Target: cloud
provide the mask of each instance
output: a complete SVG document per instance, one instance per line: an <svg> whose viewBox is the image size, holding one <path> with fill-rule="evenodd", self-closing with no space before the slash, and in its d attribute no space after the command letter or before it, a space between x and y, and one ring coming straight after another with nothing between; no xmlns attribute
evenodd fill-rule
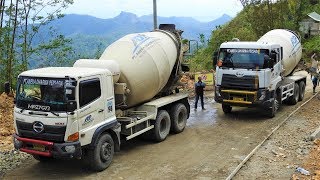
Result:
<svg viewBox="0 0 320 180"><path fill-rule="evenodd" d="M242 8L241 4L239 0L224 0L222 1L214 0L157 0L158 15L167 17L170 16L179 16L194 17L198 19L211 17L216 18L224 14L235 16ZM153 0L75 0L73 5L64 12L69 13L86 14L102 18L108 18L113 17L117 15L122 11L131 12L136 14L139 16L152 14L153 8Z"/></svg>

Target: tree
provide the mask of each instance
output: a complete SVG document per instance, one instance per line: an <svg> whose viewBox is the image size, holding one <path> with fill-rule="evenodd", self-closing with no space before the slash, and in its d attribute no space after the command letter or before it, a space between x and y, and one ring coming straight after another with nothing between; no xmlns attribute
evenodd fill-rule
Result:
<svg viewBox="0 0 320 180"><path fill-rule="evenodd" d="M32 45L33 40L38 33L39 33L40 27L46 25L55 19L63 17L60 11L68 6L68 5L73 3L73 0L51 0L47 1L41 0L23 0L23 7L21 17L21 30L23 39L23 43L20 46L22 47L21 52L22 50L21 57L23 70L26 70L28 66L28 59L34 52L35 54L35 49L39 50L39 48L35 48ZM52 9L49 12L48 9ZM38 46L41 47L43 46Z"/></svg>
<svg viewBox="0 0 320 180"><path fill-rule="evenodd" d="M200 44L200 48L202 48L206 46L206 42L205 35L201 33L200 35L199 33L199 39L201 46Z"/></svg>
<svg viewBox="0 0 320 180"><path fill-rule="evenodd" d="M61 10L73 3L73 0L0 0L0 71L5 73L0 78L0 93L3 89L2 85L4 81L9 81L11 86L14 84L14 77L21 71L27 70L30 57L40 52L44 47L47 51L52 50L53 57L66 57L64 53L69 52L71 48L66 45L71 41L60 35L51 36L57 40L45 38L43 41L35 43L34 40L39 33L41 28L55 19L63 17ZM61 46L55 46L51 44L60 44Z"/></svg>

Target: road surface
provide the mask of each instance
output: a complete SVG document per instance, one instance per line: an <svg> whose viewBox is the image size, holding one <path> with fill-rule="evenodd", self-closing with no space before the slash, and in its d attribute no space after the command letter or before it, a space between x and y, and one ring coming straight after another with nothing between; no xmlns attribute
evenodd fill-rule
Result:
<svg viewBox="0 0 320 180"><path fill-rule="evenodd" d="M213 98L206 98L206 111L199 110L195 111L192 109L185 131L179 134L169 136L164 142L158 143L147 141L137 138L122 144L121 151L115 154L113 162L107 170L98 173L92 172L77 160L67 161L56 161L48 163L40 163L33 159L29 160L19 167L5 175L3 179L111 179L212 179L225 179L235 168L252 150L259 143L280 123L283 118L299 106L300 102L295 106L290 106L284 105L272 120L263 115L263 112L253 108L235 108L231 115L224 115L221 108L221 105L214 102ZM311 96L311 91L309 87L306 94L305 100Z"/></svg>

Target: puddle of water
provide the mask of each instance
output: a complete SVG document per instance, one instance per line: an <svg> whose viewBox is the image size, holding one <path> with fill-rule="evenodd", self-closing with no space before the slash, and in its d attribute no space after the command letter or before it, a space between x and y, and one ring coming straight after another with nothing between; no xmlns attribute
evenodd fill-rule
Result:
<svg viewBox="0 0 320 180"><path fill-rule="evenodd" d="M198 102L198 107L196 111L194 108L195 99L190 99L189 101L191 109L190 112L190 116L187 123L187 126L205 126L212 125L216 124L217 118L217 108L215 107L214 106L216 102L215 102L213 98L205 98L204 101L204 105L206 109L207 110L202 110L201 107L201 102Z"/></svg>

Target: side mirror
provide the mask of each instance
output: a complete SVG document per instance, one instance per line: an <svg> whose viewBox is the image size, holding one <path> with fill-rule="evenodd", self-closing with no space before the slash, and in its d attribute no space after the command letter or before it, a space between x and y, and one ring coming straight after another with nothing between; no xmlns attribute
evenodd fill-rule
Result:
<svg viewBox="0 0 320 180"><path fill-rule="evenodd" d="M75 100L75 87L73 86L68 86L70 87L66 87L65 92L67 100Z"/></svg>
<svg viewBox="0 0 320 180"><path fill-rule="evenodd" d="M74 100L69 100L71 101L67 101L67 112L72 112L76 110L77 108L77 102Z"/></svg>
<svg viewBox="0 0 320 180"><path fill-rule="evenodd" d="M270 67L273 71L273 67L275 63L275 60L271 58L269 58L267 62L269 69Z"/></svg>
<svg viewBox="0 0 320 180"><path fill-rule="evenodd" d="M4 90L7 95L10 93L10 83L9 82L5 82L4 85Z"/></svg>
<svg viewBox="0 0 320 180"><path fill-rule="evenodd" d="M66 81L65 88L65 93L67 100L75 100L76 83L75 81L74 81Z"/></svg>
<svg viewBox="0 0 320 180"><path fill-rule="evenodd" d="M271 60L273 60L275 62L277 58L277 53L273 51L272 51L270 55Z"/></svg>
<svg viewBox="0 0 320 180"><path fill-rule="evenodd" d="M213 62L213 68L217 63L218 57L218 53L216 50L213 54L212 58Z"/></svg>

